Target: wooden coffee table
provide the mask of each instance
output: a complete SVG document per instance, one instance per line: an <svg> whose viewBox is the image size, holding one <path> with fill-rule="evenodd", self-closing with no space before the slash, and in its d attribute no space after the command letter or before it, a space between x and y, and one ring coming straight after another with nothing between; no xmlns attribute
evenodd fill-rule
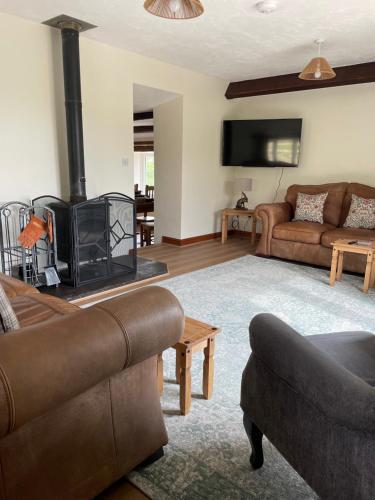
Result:
<svg viewBox="0 0 375 500"><path fill-rule="evenodd" d="M350 244L349 242L354 240L342 239L344 240L338 240L332 243L333 248L330 281L330 285L333 287L336 281L341 281L342 277L344 256L345 252L350 253L362 254L367 256L363 292L368 293L369 288L375 286L375 241L371 243L371 245Z"/></svg>
<svg viewBox="0 0 375 500"><path fill-rule="evenodd" d="M214 363L215 339L216 335L222 331L218 328L185 316L185 326L183 335L179 342L173 347L176 351L176 379L180 386L180 410L182 415L188 414L191 406L191 370L193 353L199 351L204 351L203 373L203 395L205 399L210 399L213 391ZM158 384L160 395L163 391L163 360L162 355L158 355Z"/></svg>

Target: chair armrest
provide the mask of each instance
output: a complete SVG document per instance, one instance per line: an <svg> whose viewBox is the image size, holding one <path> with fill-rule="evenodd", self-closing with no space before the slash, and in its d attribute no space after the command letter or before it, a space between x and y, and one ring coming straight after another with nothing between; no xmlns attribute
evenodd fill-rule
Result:
<svg viewBox="0 0 375 500"><path fill-rule="evenodd" d="M264 204L256 206L256 217L262 221L262 234L255 253L258 255L271 256L271 240L274 226L281 223L290 221L292 216L292 206L287 202L280 203Z"/></svg>
<svg viewBox="0 0 375 500"><path fill-rule="evenodd" d="M0 437L21 426L28 421L49 411L103 381L127 368L159 353L178 342L182 334L184 321L182 308L177 300L168 290L158 287L151 287L138 290L54 320L6 334L0 337Z"/></svg>
<svg viewBox="0 0 375 500"><path fill-rule="evenodd" d="M252 349L252 356L259 360L270 370L292 388L295 392L328 418L339 424L351 429L371 432L375 432L375 391L371 386L332 359L302 336L286 324L271 314L260 314L253 319L250 325L250 342Z"/></svg>
<svg viewBox="0 0 375 500"><path fill-rule="evenodd" d="M3 287L6 294L10 299L21 295L37 294L40 292L35 288L18 279L8 276L3 273L0 273L0 282Z"/></svg>

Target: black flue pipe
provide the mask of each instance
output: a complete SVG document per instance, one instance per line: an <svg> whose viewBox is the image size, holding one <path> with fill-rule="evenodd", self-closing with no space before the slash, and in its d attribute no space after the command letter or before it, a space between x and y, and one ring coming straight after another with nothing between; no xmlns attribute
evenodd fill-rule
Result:
<svg viewBox="0 0 375 500"><path fill-rule="evenodd" d="M80 24L73 22L64 22L60 24L62 39L62 47L65 97L66 117L67 139L69 166L70 194L70 202L75 203L87 200L84 158L82 111L80 67L79 40Z"/></svg>

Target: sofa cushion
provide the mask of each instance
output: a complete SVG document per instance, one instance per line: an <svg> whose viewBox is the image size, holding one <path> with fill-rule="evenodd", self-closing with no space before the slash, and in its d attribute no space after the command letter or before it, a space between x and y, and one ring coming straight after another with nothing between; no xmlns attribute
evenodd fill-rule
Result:
<svg viewBox="0 0 375 500"><path fill-rule="evenodd" d="M358 228L375 229L375 199L371 199L360 197L354 194L352 196L352 202L350 208L349 213L343 226L353 228Z"/></svg>
<svg viewBox="0 0 375 500"><path fill-rule="evenodd" d="M285 200L291 204L294 212L295 211L297 198L299 192L309 194L319 194L328 192L328 194L324 208L324 222L335 226L339 225L343 201L348 185L345 181L341 183L334 183L318 185L293 185L288 188Z"/></svg>
<svg viewBox="0 0 375 500"><path fill-rule="evenodd" d="M375 199L375 188L367 185L356 183L349 183L344 199L343 203L341 216L340 220L340 224L335 224L341 226L344 224L349 212L352 200L352 195L354 194L363 198L371 199Z"/></svg>
<svg viewBox="0 0 375 500"><path fill-rule="evenodd" d="M338 363L354 374L359 377L370 385L375 387L375 334L364 332L341 332L339 333L322 334L305 337L312 343L326 354L332 358Z"/></svg>
<svg viewBox="0 0 375 500"><path fill-rule="evenodd" d="M323 233L334 228L334 226L327 224L322 224L314 222L298 221L293 221L276 225L273 230L273 238L281 240L312 244L320 244Z"/></svg>
<svg viewBox="0 0 375 500"><path fill-rule="evenodd" d="M329 192L319 194L313 195L302 193L298 193L296 204L295 215L293 220L297 221L298 220L316 222L321 224L325 221L323 220L324 206L325 202Z"/></svg>
<svg viewBox="0 0 375 500"><path fill-rule="evenodd" d="M332 243L340 239L361 240L375 240L375 230L362 229L358 228L335 228L324 233L321 240L321 244L326 247L331 247Z"/></svg>
<svg viewBox="0 0 375 500"><path fill-rule="evenodd" d="M37 324L42 322L60 317L77 311L79 308L64 300L49 295L37 293L39 294L21 295L11 299L11 303L14 311L20 323L21 327L25 327Z"/></svg>

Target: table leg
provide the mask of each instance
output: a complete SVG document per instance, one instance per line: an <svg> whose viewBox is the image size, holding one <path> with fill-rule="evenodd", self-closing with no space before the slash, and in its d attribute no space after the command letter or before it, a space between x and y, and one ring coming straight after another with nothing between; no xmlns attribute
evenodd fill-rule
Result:
<svg viewBox="0 0 375 500"><path fill-rule="evenodd" d="M157 360L157 383L160 396L161 395L163 394L163 359L162 354L159 354Z"/></svg>
<svg viewBox="0 0 375 500"><path fill-rule="evenodd" d="M181 367L180 384L180 410L182 415L185 415L189 413L191 405L191 376L192 354L192 350L187 346L183 350L179 352L180 358Z"/></svg>
<svg viewBox="0 0 375 500"><path fill-rule="evenodd" d="M144 230L142 224L140 226L140 246L143 247L144 245Z"/></svg>
<svg viewBox="0 0 375 500"><path fill-rule="evenodd" d="M251 245L254 246L256 242L256 236L257 224L257 220L255 215L256 214L252 215L252 232L251 241Z"/></svg>
<svg viewBox="0 0 375 500"><path fill-rule="evenodd" d="M222 215L221 232L222 230L221 240L222 244L226 242L227 240L228 223L228 219L226 214L223 212L222 211Z"/></svg>
<svg viewBox="0 0 375 500"><path fill-rule="evenodd" d="M145 238L146 246L150 246L151 244L151 234L150 229L148 226L145 230Z"/></svg>
<svg viewBox="0 0 375 500"><path fill-rule="evenodd" d="M331 266L330 281L330 286L334 286L336 279L337 268L338 258L338 250L335 248L333 249Z"/></svg>
<svg viewBox="0 0 375 500"><path fill-rule="evenodd" d="M214 360L215 342L215 338L209 338L207 342L207 346L204 350L203 378L203 394L206 400L212 397L213 390L214 368Z"/></svg>
<svg viewBox="0 0 375 500"><path fill-rule="evenodd" d="M181 378L181 356L179 352L177 350L176 352L176 380L178 384L180 384Z"/></svg>
<svg viewBox="0 0 375 500"><path fill-rule="evenodd" d="M365 274L363 291L364 293L368 293L369 288L370 284L372 271L373 261L373 254L374 253L370 252L367 255L367 261Z"/></svg>
<svg viewBox="0 0 375 500"><path fill-rule="evenodd" d="M337 272L336 280L341 282L343 270L343 263L344 253L343 251L339 251L338 259Z"/></svg>
<svg viewBox="0 0 375 500"><path fill-rule="evenodd" d="M372 271L370 285L371 289L372 288L375 286L375 260L373 256Z"/></svg>

